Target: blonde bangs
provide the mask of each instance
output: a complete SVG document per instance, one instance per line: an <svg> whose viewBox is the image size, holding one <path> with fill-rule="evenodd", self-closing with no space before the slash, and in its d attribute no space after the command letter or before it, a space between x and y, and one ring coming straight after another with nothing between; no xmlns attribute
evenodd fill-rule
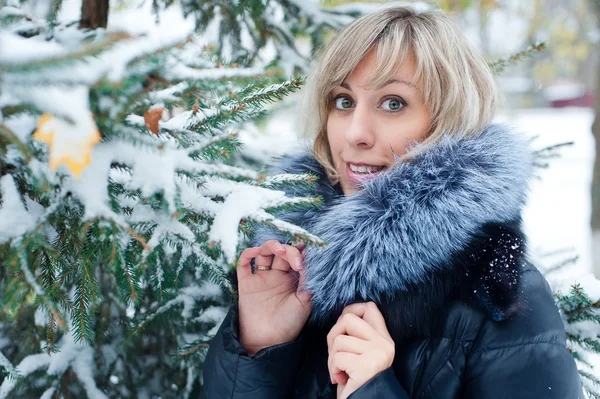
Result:
<svg viewBox="0 0 600 399"><path fill-rule="evenodd" d="M375 50L375 67L367 81L367 88L374 89L381 87L395 76L400 67L409 57L414 56L414 52L412 48L410 28L405 26L404 21L400 20L392 27L385 30L381 35L377 43L371 46L370 50ZM419 76L418 72L413 78L411 83L418 85Z"/></svg>

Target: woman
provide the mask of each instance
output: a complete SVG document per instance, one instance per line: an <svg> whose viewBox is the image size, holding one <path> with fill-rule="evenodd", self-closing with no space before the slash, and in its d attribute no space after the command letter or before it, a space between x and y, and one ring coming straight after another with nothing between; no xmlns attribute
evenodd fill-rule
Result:
<svg viewBox="0 0 600 399"><path fill-rule="evenodd" d="M246 249L240 256L238 269L239 303L232 307L210 347L204 368L203 398L417 398L422 399L583 398L576 365L565 345L565 330L547 283L537 269L527 262L521 216L531 172L532 157L525 139L503 126L490 125L498 98L493 77L482 56L475 54L448 18L438 13L417 13L407 8L392 8L361 18L339 32L321 54L306 88L315 138L313 152L285 158L274 172L298 173L311 172L320 177L315 188L296 188L290 195L322 196L326 205L318 210L287 212L279 216L320 236L327 242L326 249L308 246L302 251L275 233L260 229L256 237L257 247Z"/></svg>

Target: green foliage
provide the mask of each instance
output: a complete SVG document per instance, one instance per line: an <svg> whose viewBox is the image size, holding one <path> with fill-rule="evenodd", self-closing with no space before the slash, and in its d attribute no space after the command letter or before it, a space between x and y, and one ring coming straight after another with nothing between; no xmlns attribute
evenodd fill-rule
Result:
<svg viewBox="0 0 600 399"><path fill-rule="evenodd" d="M231 278L233 264L220 243L210 236L213 223L229 192L242 187L257 196L270 189L262 173L234 165L233 157L240 147L238 131L266 115L264 107L299 89L303 82L300 77L283 83L276 70L251 69L224 63L220 55L189 38L160 44L123 34L95 32L83 37L80 46L31 60L3 59L0 89L14 96L10 103L0 103L0 158L2 202L0 212L11 207L36 221L13 234L0 225L0 301L3 310L0 320L0 336L10 341L0 358L9 392L38 397L54 389L82 398L98 388L110 397L135 397L146 394L180 398L198 396L201 367L213 329L229 303L238 296ZM33 139L18 121L32 125L44 113L77 127L80 117L67 104L60 110L52 105L69 100L73 89L85 88L84 103L103 139L95 148L91 162L79 181L65 169L49 170L47 161L55 149ZM244 215L239 227L241 236L250 236L253 224L264 223L285 229L276 219L259 212ZM266 202L261 211L284 209L288 206L314 206L319 199L282 199ZM41 347L47 354L43 361L20 377L17 371L38 356ZM48 102L27 96L29 90L48 87ZM86 368L96 376L93 387L76 374ZM73 357L62 366L48 366L62 357ZM150 122L152 112L162 113L162 119ZM160 371L148 370L148 364L160 365ZM96 190L101 199L88 195L88 190ZM298 237L316 241L312 235ZM45 377L45 369L55 370Z"/></svg>
<svg viewBox="0 0 600 399"><path fill-rule="evenodd" d="M214 38L217 53L227 62L233 62L243 65L252 65L259 56L259 51L273 44L276 53L271 65L276 65L282 61L302 71L306 70L307 59L297 47L296 41L297 37L308 37L311 43L311 50L315 49L324 42L325 37L353 19L356 15L331 7L319 8L301 1L278 0L266 2L259 0L251 0L239 2L218 2L203 0L184 0L180 2L184 15L194 17L197 32ZM176 2L169 0L153 0L154 10L159 18L162 10ZM286 73L290 74L292 70L288 69Z"/></svg>
<svg viewBox="0 0 600 399"><path fill-rule="evenodd" d="M500 73L506 68L516 63L528 58L532 57L536 53L544 51L546 47L546 42L540 42L538 43L534 43L530 45L524 49L508 57L501 58L489 63L490 68L496 73Z"/></svg>
<svg viewBox="0 0 600 399"><path fill-rule="evenodd" d="M573 323L581 321L591 321L600 325L600 314L597 309L600 309L600 301L593 301L585 292L579 284L575 284L571 288L569 295L556 295L558 305L566 319L567 323Z"/></svg>
<svg viewBox="0 0 600 399"><path fill-rule="evenodd" d="M588 369L580 367L580 374L586 394L591 398L596 398L600 397L598 390L600 387L600 380L592 372L586 370L592 370L594 366L583 356L583 352L589 351L596 354L600 354L600 300L592 300L578 283L572 286L568 295L556 294L556 301L567 327L567 339L571 348L578 348L582 351L571 349L571 352L576 359Z"/></svg>

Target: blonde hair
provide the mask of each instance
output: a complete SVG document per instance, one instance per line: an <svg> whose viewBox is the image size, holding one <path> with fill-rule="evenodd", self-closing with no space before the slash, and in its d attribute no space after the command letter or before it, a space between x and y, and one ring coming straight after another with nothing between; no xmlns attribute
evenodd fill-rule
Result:
<svg viewBox="0 0 600 399"><path fill-rule="evenodd" d="M407 57L414 57L416 68L414 83L422 90L422 97L431 115L431 126L424 141L400 158L408 158L436 143L447 134L457 138L466 138L472 136L492 121L498 100L498 92L493 74L483 56L474 51L451 19L440 12L431 11L419 13L408 7L392 7L360 18L340 30L336 35L319 53L312 72L309 76L304 90L305 136L314 137L313 150L315 158L325 169L330 181L335 184L340 180L333 165L326 132L327 120L330 108L329 99L332 89L341 84L371 50L375 50L375 67L368 82L370 87L377 87L392 78Z"/></svg>

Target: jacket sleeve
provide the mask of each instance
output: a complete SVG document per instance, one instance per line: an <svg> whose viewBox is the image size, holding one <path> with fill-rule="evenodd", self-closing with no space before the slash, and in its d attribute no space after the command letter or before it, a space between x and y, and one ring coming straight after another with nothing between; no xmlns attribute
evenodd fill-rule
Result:
<svg viewBox="0 0 600 399"><path fill-rule="evenodd" d="M237 305L232 306L212 342L203 366L203 386L200 395L201 399L255 399L286 398L291 390L300 367L304 342L302 333L297 340L262 349L253 356L249 356L247 352L239 342L238 333L238 316Z"/></svg>
<svg viewBox="0 0 600 399"><path fill-rule="evenodd" d="M374 376L373 378L360 387L347 398L350 399L371 399L375 398L398 399L409 399L408 394L400 384L396 377L392 368L391 367Z"/></svg>
<svg viewBox="0 0 600 399"><path fill-rule="evenodd" d="M523 273L523 303L517 315L505 323L498 323L488 320L481 327L467 359L463 399L501 399L508 398L531 399L573 399L584 398L580 379L574 359L566 347L566 335L563 322L553 299L551 290L542 275L535 269Z"/></svg>

